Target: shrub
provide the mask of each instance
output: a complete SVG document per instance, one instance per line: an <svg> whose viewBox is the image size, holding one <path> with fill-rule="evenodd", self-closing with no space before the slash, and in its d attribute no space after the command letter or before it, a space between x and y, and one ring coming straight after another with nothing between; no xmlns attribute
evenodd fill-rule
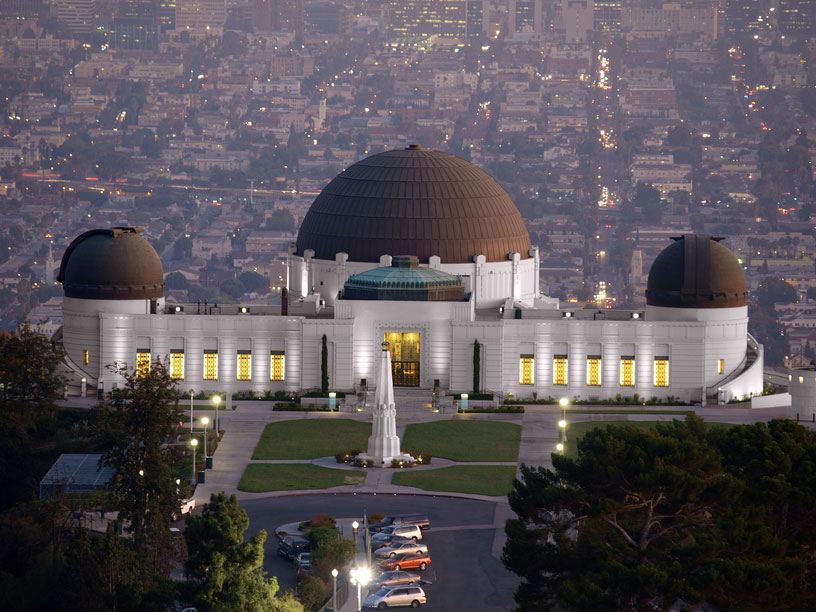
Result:
<svg viewBox="0 0 816 612"><path fill-rule="evenodd" d="M349 454L347 453L340 452L335 454L335 459L337 463L348 463L349 459Z"/></svg>
<svg viewBox="0 0 816 612"><path fill-rule="evenodd" d="M371 524L375 524L380 522L386 518L387 514L383 513L374 513L369 515L368 516L368 522L371 526Z"/></svg>
<svg viewBox="0 0 816 612"><path fill-rule="evenodd" d="M321 514L313 516L309 523L310 527L314 529L317 528L329 526L335 528L336 526L335 519L327 514Z"/></svg>
<svg viewBox="0 0 816 612"><path fill-rule="evenodd" d="M329 588L325 582L313 574L298 584L298 593L305 612L316 612L328 598L329 594Z"/></svg>

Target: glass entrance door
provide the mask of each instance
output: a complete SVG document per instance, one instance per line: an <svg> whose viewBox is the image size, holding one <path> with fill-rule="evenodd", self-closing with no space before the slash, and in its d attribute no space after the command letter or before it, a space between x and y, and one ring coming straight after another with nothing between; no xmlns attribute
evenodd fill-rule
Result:
<svg viewBox="0 0 816 612"><path fill-rule="evenodd" d="M388 344L391 358L393 385L398 386L419 386L420 382L420 332L385 332L385 340Z"/></svg>

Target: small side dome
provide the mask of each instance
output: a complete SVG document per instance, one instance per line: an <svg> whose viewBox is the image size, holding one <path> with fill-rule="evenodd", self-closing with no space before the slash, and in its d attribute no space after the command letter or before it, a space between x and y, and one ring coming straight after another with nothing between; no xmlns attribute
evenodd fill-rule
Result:
<svg viewBox="0 0 816 612"><path fill-rule="evenodd" d="M163 298L165 285L163 275L163 267L157 253L147 240L140 236L141 228L116 227L109 229L96 229L83 233L70 244L62 258L57 280L63 283L65 297L84 299L129 300Z"/></svg>
<svg viewBox="0 0 816 612"><path fill-rule="evenodd" d="M748 294L743 267L733 252L719 242L722 238L705 235L686 235L672 238L675 242L662 251L653 262L649 274L646 294L648 306L677 308L730 308L746 306Z"/></svg>

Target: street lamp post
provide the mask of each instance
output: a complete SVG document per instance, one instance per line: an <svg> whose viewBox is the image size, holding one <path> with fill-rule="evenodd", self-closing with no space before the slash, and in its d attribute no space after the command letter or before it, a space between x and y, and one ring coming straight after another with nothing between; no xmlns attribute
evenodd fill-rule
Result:
<svg viewBox="0 0 816 612"><path fill-rule="evenodd" d="M350 573L352 584L356 584L357 588L357 612L361 612L361 593L362 587L367 585L370 582L371 574L370 570L367 566L363 566L352 569Z"/></svg>
<svg viewBox="0 0 816 612"><path fill-rule="evenodd" d="M208 417L205 416L201 418L201 422L203 427L204 435L204 447L203 452L205 460L205 463L208 455L207 434L208 427L209 421Z"/></svg>
<svg viewBox="0 0 816 612"><path fill-rule="evenodd" d="M332 608L332 612L336 612L337 606L336 607L337 585L337 577L339 573L336 568L331 571L333 579L333 589Z"/></svg>
<svg viewBox="0 0 816 612"><path fill-rule="evenodd" d="M359 522L355 520L354 520L352 524L355 540L355 544L357 541L358 536Z"/></svg>
<svg viewBox="0 0 816 612"><path fill-rule="evenodd" d="M194 412L194 392L192 389L190 392L190 412L191 410L190 418L191 436L193 432Z"/></svg>
<svg viewBox="0 0 816 612"><path fill-rule="evenodd" d="M196 486L196 447L199 441L195 438L191 438L190 444L191 444L193 450L192 461L192 471L191 486Z"/></svg>
<svg viewBox="0 0 816 612"><path fill-rule="evenodd" d="M214 428L216 436L218 436L219 428L219 417L218 410L221 399L220 395L213 395L212 401L215 407L215 413Z"/></svg>

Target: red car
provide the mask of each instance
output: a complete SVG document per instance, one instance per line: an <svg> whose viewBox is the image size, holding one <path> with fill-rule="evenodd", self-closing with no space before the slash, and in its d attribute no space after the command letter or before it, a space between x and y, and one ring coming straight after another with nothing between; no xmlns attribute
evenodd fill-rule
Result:
<svg viewBox="0 0 816 612"><path fill-rule="evenodd" d="M431 560L428 553L420 553L414 552L408 553L398 554L391 558L381 561L379 565L385 570L396 570L417 568L421 570L425 570L427 566L431 564Z"/></svg>

